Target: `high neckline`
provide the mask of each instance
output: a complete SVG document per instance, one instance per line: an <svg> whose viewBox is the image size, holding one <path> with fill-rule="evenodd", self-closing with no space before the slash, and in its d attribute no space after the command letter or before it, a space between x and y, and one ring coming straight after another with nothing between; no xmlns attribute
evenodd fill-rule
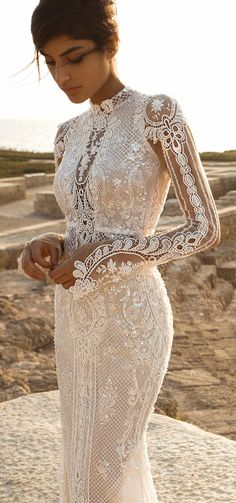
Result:
<svg viewBox="0 0 236 503"><path fill-rule="evenodd" d="M133 90L130 86L125 86L123 88L110 98L104 100L98 104L93 103L89 98L90 109L92 113L97 114L95 113L105 112L109 113L115 108L125 101L132 95L134 91Z"/></svg>

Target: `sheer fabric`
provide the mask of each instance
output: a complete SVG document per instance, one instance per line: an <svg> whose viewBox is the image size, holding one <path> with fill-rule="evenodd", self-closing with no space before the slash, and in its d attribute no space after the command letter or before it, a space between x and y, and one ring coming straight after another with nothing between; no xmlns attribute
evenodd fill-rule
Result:
<svg viewBox="0 0 236 503"><path fill-rule="evenodd" d="M60 285L55 286L55 346L62 424L60 503L158 503L158 498L153 482L146 444L146 431L149 419L168 367L173 338L173 316L165 285L158 268L159 264L184 257L218 244L220 239L220 224L213 196L189 126L177 101L172 97L162 94L151 96L143 94L127 86L114 96L98 105L91 103L88 111L59 125L55 140L55 160L56 170L54 184L56 198L66 218L65 252L70 254L81 244L98 241L98 247L83 262L75 261L75 285L66 290ZM172 181L186 222L166 232L154 235ZM104 239L112 240L110 245L99 244Z"/></svg>

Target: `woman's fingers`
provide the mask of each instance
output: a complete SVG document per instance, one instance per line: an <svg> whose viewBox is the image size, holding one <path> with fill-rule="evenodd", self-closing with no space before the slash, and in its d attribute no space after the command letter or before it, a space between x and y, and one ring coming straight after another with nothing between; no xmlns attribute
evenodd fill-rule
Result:
<svg viewBox="0 0 236 503"><path fill-rule="evenodd" d="M37 268L32 260L32 258L31 253L29 248L26 248L23 253L21 262L24 272L33 279L44 279L45 277L45 275Z"/></svg>
<svg viewBox="0 0 236 503"><path fill-rule="evenodd" d="M74 285L76 278L72 279L70 279L70 280L64 283L62 283L63 288L68 289L72 286Z"/></svg>
<svg viewBox="0 0 236 503"><path fill-rule="evenodd" d="M36 242L32 242L30 246L30 251L32 259L32 262L37 263L41 266L47 268L51 267L50 266L50 264L42 255L42 251L38 243ZM49 249L48 255L50 255L50 251Z"/></svg>
<svg viewBox="0 0 236 503"><path fill-rule="evenodd" d="M56 266L59 260L59 252L58 248L54 247L51 247L51 264L52 266Z"/></svg>
<svg viewBox="0 0 236 503"><path fill-rule="evenodd" d="M66 260L54 268L50 269L48 273L49 278L53 280L55 284L62 284L64 287L64 284L70 283L69 287L70 285L71 287L73 283L74 284L75 279L73 275L72 274L74 267L72 262L70 258Z"/></svg>
<svg viewBox="0 0 236 503"><path fill-rule="evenodd" d="M56 282L58 279L61 284L61 279L66 276L70 277L71 273L71 267L70 260L65 260L54 268L49 270L49 276L52 280Z"/></svg>
<svg viewBox="0 0 236 503"><path fill-rule="evenodd" d="M67 275L63 275L53 280L55 282L53 283L59 284L63 284L64 282L68 282L71 278Z"/></svg>
<svg viewBox="0 0 236 503"><path fill-rule="evenodd" d="M39 240L35 240L30 242L25 248L22 257L21 261L22 267L25 273L33 279L45 279L45 274L35 265L37 264L42 267L49 269L51 266L54 267L58 264L59 258L59 250L54 246L46 244ZM50 260L45 260L48 256Z"/></svg>

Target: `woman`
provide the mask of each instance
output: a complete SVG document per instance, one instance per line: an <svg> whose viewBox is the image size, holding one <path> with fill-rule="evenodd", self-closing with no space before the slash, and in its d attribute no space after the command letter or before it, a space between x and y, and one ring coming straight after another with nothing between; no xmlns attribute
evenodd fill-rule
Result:
<svg viewBox="0 0 236 503"><path fill-rule="evenodd" d="M55 172L54 186L56 198L65 215L67 227L65 236L52 233L39 236L27 244L21 257L22 269L31 277L36 279L45 277L37 265L43 266L55 284L55 347L62 427L60 503L153 503L158 501L147 453L146 428L168 367L173 337L173 316L165 285L157 266L175 259L179 259L220 244L220 224L213 196L190 129L176 100L166 94L146 95L124 85L118 77L115 61L119 40L115 6L112 1L92 0L41 0L32 17L32 33L37 55L43 54L54 81L73 103L82 103L89 99L89 110L59 125L55 139ZM155 236L155 230L166 200L171 181L186 220L183 224Z"/></svg>

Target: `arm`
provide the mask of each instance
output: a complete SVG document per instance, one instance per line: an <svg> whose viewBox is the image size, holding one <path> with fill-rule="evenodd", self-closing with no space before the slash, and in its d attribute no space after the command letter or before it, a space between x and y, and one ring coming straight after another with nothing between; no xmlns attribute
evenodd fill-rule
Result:
<svg viewBox="0 0 236 503"><path fill-rule="evenodd" d="M45 267L47 263L45 260L45 253L52 251L55 263L60 260L64 252L64 235L53 232L49 232L37 236L26 242L23 250L17 260L18 262L18 270L25 273L23 265L25 261L27 263L28 269L31 268L32 277L35 279L38 274L35 264L36 261L41 267ZM55 171L59 166L65 150L65 134L68 130L70 121L66 121L66 122L59 124L54 141L54 155ZM27 250L31 250L29 255ZM43 277L41 273L39 277Z"/></svg>
<svg viewBox="0 0 236 503"><path fill-rule="evenodd" d="M77 279L72 289L77 295L82 296L96 287L97 281L92 278L98 277L98 284L107 273L114 274L114 280L116 280L117 273L122 274L141 266L155 266L199 252L215 245L219 244L221 235L219 218L214 200L208 180L195 144L191 130L183 115L181 108L176 100L165 95L156 95L149 101L144 114L140 120L140 128L156 153L163 159L175 189L176 195L185 218L185 223L159 235L132 237L117 239L109 244L100 244L83 262L75 261L76 270L72 273Z"/></svg>
<svg viewBox="0 0 236 503"><path fill-rule="evenodd" d="M59 124L54 141L54 155L55 171L57 170L62 160L65 149L66 134L69 129L70 125L70 120L69 120ZM58 233L52 232L48 232L50 233L45 233L39 236L30 241L31 242L38 239L43 240L47 244L57 248L60 252L60 258L64 251L64 235Z"/></svg>
<svg viewBox="0 0 236 503"><path fill-rule="evenodd" d="M65 148L66 139L66 135L69 129L71 121L69 120L63 123L59 123L58 127L54 141L54 157L55 171L57 170L62 160L64 154ZM61 246L62 252L63 254L64 250L64 235L59 234L55 233L45 233L45 234L41 236L46 239L47 241L48 237L50 242L51 237L58 238L59 241Z"/></svg>
<svg viewBox="0 0 236 503"><path fill-rule="evenodd" d="M54 157L55 169L57 170L63 157L63 156L65 149L66 135L69 129L70 125L70 120L69 120L62 123L61 123L56 127L58 127L54 141Z"/></svg>

